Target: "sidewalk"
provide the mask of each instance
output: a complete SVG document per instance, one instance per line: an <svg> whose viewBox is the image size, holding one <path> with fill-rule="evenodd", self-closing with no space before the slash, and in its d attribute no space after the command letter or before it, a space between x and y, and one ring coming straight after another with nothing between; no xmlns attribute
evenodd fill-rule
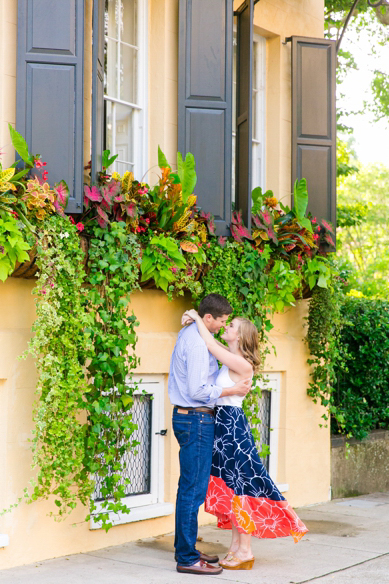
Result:
<svg viewBox="0 0 389 584"><path fill-rule="evenodd" d="M335 500L331 502L297 510L299 515L311 531L298 544L294 544L292 538L284 538L273 540L260 540L253 538L253 548L256 561L251 571L226 571L218 576L206 576L184 575L176 572L173 557L173 538L171 534L87 553L50 560L8 570L0 570L0 584L191 584L223 582L234 582L252 584L303 584L312 582L319 584L389 584L389 493L379 493L349 499ZM211 525L200 529L199 549L207 553L218 553L221 557L225 553L231 532L219 530Z"/></svg>

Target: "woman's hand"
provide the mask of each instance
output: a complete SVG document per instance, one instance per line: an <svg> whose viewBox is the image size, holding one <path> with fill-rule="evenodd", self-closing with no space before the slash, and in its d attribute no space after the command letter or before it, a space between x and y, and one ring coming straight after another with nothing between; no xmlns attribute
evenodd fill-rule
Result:
<svg viewBox="0 0 389 584"><path fill-rule="evenodd" d="M186 326L190 324L195 321L198 316L198 314L196 310L192 309L187 311L183 314L181 321L181 326Z"/></svg>

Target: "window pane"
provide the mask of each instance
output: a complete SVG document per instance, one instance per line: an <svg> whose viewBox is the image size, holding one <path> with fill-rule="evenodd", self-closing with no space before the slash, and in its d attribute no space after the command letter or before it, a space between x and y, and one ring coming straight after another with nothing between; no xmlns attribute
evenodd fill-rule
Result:
<svg viewBox="0 0 389 584"><path fill-rule="evenodd" d="M105 104L106 108L106 133L105 148L110 150L112 154L114 150L113 145L113 130L114 124L113 113L114 115L113 108L113 103L107 100Z"/></svg>
<svg viewBox="0 0 389 584"><path fill-rule="evenodd" d="M253 60L252 81L252 85L253 89L258 89L258 74L257 76L258 69L258 65L257 61L258 57L258 43L254 41L253 46Z"/></svg>
<svg viewBox="0 0 389 584"><path fill-rule="evenodd" d="M117 52L118 42L108 39L105 44L105 61L104 84L104 91L105 95L116 98L118 97L117 82L118 69L117 56Z"/></svg>
<svg viewBox="0 0 389 584"><path fill-rule="evenodd" d="M253 90L252 95L252 138L255 140L259 139L257 129L257 109L258 105L257 100L257 92Z"/></svg>
<svg viewBox="0 0 389 584"><path fill-rule="evenodd" d="M116 171L121 175L123 175L126 171L133 172L134 172L134 165L127 163L120 162L116 162Z"/></svg>
<svg viewBox="0 0 389 584"><path fill-rule="evenodd" d="M134 403L131 411L132 423L136 424L137 428L132 435L131 439L139 443L136 449L132 449L125 453L121 460L124 469L122 473L122 479L119 484L124 486L125 497L127 496L150 493L151 475L151 432L152 410L152 403L150 395L142 396L134 395ZM104 482L98 475L94 475L95 483L94 501L101 501L105 500L103 492ZM116 471L108 464L109 476ZM130 480L129 484L124 484L126 480Z"/></svg>
<svg viewBox="0 0 389 584"><path fill-rule="evenodd" d="M137 103L137 89L136 85L137 65L137 50L122 44L120 46L120 100L127 101L133 103Z"/></svg>
<svg viewBox="0 0 389 584"><path fill-rule="evenodd" d="M130 107L119 104L115 104L116 113L115 118L116 137L115 142L114 153L118 155L118 159L125 162L132 163L134 162L133 144L134 142L134 110Z"/></svg>
<svg viewBox="0 0 389 584"><path fill-rule="evenodd" d="M121 0L121 41L133 45L137 46L137 24L136 20L137 8L137 4L136 0Z"/></svg>
<svg viewBox="0 0 389 584"><path fill-rule="evenodd" d="M105 31L104 29L105 36L109 36L117 39L119 27L118 28L119 16L119 0L105 0Z"/></svg>

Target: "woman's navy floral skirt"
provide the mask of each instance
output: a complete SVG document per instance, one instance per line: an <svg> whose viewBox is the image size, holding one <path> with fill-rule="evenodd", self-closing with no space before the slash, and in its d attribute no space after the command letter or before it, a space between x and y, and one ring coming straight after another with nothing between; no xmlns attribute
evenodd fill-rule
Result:
<svg viewBox="0 0 389 584"><path fill-rule="evenodd" d="M281 494L267 472L259 457L247 419L241 407L218 406L216 415L214 444L211 475L204 509L218 518L218 528L231 529L232 523L241 533L247 533L259 538L271 538L292 536L297 543L308 530L289 504Z"/></svg>

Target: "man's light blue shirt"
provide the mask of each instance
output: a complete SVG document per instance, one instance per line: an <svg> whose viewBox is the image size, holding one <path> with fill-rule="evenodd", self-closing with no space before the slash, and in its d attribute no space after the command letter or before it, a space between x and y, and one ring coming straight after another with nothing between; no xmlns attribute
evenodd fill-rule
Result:
<svg viewBox="0 0 389 584"><path fill-rule="evenodd" d="M214 385L219 371L216 358L209 352L204 341L198 332L197 323L193 323L180 331L171 359L168 383L168 393L172 404L184 407L198 407L205 406L213 408L222 391L221 387Z"/></svg>

